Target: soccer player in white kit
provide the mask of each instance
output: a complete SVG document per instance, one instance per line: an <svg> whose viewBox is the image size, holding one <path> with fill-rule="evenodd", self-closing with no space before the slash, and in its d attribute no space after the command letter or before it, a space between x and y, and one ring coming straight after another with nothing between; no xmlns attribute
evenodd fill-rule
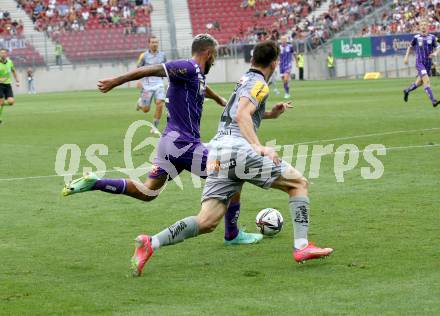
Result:
<svg viewBox="0 0 440 316"><path fill-rule="evenodd" d="M150 132L158 134L159 132L158 128L162 114L165 101L165 88L163 78L159 77L146 77L141 79L141 94L139 100L138 98L137 110L141 110L145 113L149 112L153 99L154 97L156 108L153 123L154 127ZM141 54L138 60L138 67L166 63L166 58L165 53L159 50L159 39L155 36L151 36L149 40L148 50Z"/></svg>

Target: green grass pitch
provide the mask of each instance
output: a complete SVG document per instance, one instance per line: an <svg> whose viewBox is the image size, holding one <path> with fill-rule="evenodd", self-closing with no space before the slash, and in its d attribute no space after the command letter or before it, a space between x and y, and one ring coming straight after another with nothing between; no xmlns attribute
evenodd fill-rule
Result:
<svg viewBox="0 0 440 316"><path fill-rule="evenodd" d="M278 120L264 121L259 133L261 141L276 139L278 144L292 144L315 141L321 145L353 143L362 151L368 144L382 144L393 149L379 157L384 166L384 175L378 180L363 180L360 169L368 165L360 154L359 166L345 174L345 182L337 183L334 173L334 155L323 156L319 178L312 179L310 188L312 205L310 239L321 245L337 249L330 259L298 265L291 258L291 221L285 194L277 191L264 191L247 184L244 188L240 223L253 232L255 215L263 207L275 207L284 214L285 226L280 234L257 245L228 248L222 245L223 224L213 233L158 251L148 265L142 278L134 279L128 276L129 259L132 253L133 239L141 232L155 233L178 220L198 212L201 189L193 189L189 175L183 175L183 191L172 182L159 198L149 204L125 197L96 192L62 198L63 177L53 177L57 149L64 144L76 144L82 149L81 167L92 167L83 155L90 144L107 144L109 155L101 157L109 169L123 166L123 136L134 120L153 117L133 110L139 93L133 89L118 89L105 96L94 91L17 96L17 106L5 109L0 127L0 315L341 315L440 315L440 236L439 232L440 176L440 109L433 109L422 88L412 93L408 105L402 101L402 90L410 80L292 82L294 107ZM214 135L221 109L207 101L202 121L202 137L206 142ZM233 83L212 86L226 97L231 93ZM135 165L140 165L148 154L147 149L134 153ZM136 134L135 144L150 134L146 128ZM440 97L438 81L433 79L434 92ZM320 142L326 139L353 137L345 140ZM282 100L272 95L269 104ZM119 173L110 173L109 177L121 177Z"/></svg>

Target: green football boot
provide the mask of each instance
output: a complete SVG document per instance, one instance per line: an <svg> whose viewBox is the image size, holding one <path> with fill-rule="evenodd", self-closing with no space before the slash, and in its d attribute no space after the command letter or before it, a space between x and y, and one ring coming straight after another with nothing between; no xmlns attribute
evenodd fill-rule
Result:
<svg viewBox="0 0 440 316"><path fill-rule="evenodd" d="M75 180L74 180L68 184L66 184L62 191L63 196L67 196L72 195L78 193L86 192L91 190L95 184L98 179L99 181L99 179L96 174L92 173L87 173L82 177Z"/></svg>
<svg viewBox="0 0 440 316"><path fill-rule="evenodd" d="M233 245L252 244L257 243L263 239L263 235L261 234L253 233L249 233L245 232L245 230L240 229L238 234L235 239L231 240L224 240L224 244L227 245Z"/></svg>

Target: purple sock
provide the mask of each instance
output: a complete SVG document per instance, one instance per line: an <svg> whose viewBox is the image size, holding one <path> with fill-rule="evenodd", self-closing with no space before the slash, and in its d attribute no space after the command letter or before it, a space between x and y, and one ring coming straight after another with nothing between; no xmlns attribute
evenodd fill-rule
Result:
<svg viewBox="0 0 440 316"><path fill-rule="evenodd" d="M109 193L116 194L123 194L125 193L126 185L126 180L124 179L100 179L98 180L97 180L92 190L98 190Z"/></svg>
<svg viewBox="0 0 440 316"><path fill-rule="evenodd" d="M289 94L289 83L288 82L284 82L284 89L286 94Z"/></svg>
<svg viewBox="0 0 440 316"><path fill-rule="evenodd" d="M409 87L405 89L405 92L408 93L418 88L418 86L414 83L412 83Z"/></svg>
<svg viewBox="0 0 440 316"><path fill-rule="evenodd" d="M238 235L239 231L237 223L240 212L240 202L233 202L235 203L230 203L229 207L225 215L225 232L224 236L225 240L233 240Z"/></svg>
<svg viewBox="0 0 440 316"><path fill-rule="evenodd" d="M430 99L433 104L437 102L434 96L431 88L429 87L425 87L424 89L426 93Z"/></svg>

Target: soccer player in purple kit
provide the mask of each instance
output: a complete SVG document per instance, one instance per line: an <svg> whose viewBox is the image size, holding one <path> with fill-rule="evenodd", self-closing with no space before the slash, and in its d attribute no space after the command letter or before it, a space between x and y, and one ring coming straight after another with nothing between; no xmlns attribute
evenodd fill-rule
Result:
<svg viewBox="0 0 440 316"><path fill-rule="evenodd" d="M285 93L284 99L290 99L289 86L292 66L292 62L295 53L292 45L287 43L287 35L281 36L280 55L280 65L279 63L280 74L283 81Z"/></svg>
<svg viewBox="0 0 440 316"><path fill-rule="evenodd" d="M66 196L78 193L97 190L109 193L126 195L147 202L154 200L167 181L176 177L181 171L186 170L206 179L206 164L208 152L205 146L200 143L200 123L203 105L205 97L212 99L222 106L226 106L226 101L207 86L205 76L209 71L214 62L217 55L217 41L208 34L199 34L194 39L192 45L192 58L185 60L176 60L161 64L145 66L118 77L98 81L98 87L101 92L105 93L122 84L149 76L162 77L168 77L169 85L166 98L166 106L169 113L165 130L159 141L156 157L146 183L142 184L129 179L99 179L94 173L89 173L65 186L62 193ZM262 235L247 233L237 228L237 221L240 211L239 194L236 194L228 207L228 211L225 217L225 245L232 245L256 243L262 239Z"/></svg>
<svg viewBox="0 0 440 316"><path fill-rule="evenodd" d="M425 92L428 96L433 106L437 107L440 102L435 98L432 90L430 84L429 76L431 75L432 57L437 56L439 49L436 36L428 33L428 22L425 20L420 22L419 27L419 34L416 34L411 42L411 46L407 50L404 60L404 64L408 64L409 55L413 49L416 55L416 67L418 74L417 80L404 90L404 100L406 103L410 92L416 89L423 84Z"/></svg>

